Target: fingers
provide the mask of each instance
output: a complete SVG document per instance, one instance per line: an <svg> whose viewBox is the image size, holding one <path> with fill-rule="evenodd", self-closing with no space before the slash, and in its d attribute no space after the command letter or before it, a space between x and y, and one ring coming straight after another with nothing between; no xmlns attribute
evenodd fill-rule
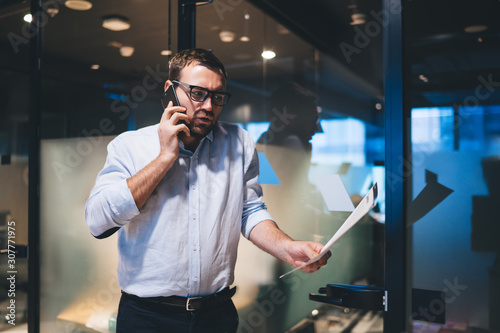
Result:
<svg viewBox="0 0 500 333"><path fill-rule="evenodd" d="M329 251L323 255L318 261L319 265L322 266L326 265L328 260L331 256L331 251Z"/></svg>
<svg viewBox="0 0 500 333"><path fill-rule="evenodd" d="M170 121L172 124L176 124L181 120L188 122L189 120L186 114L185 115L186 109L186 108L179 106L172 106L172 101L169 101L167 108L165 108L161 118L160 122L166 122Z"/></svg>
<svg viewBox="0 0 500 333"><path fill-rule="evenodd" d="M172 133L175 135L179 134L180 132L184 132L188 136L190 136L190 131L186 124L190 122L189 118L186 114L186 108L179 106L173 106L170 100L162 115L160 122L160 128L162 128L162 132L166 131ZM170 128L170 130L166 129Z"/></svg>
<svg viewBox="0 0 500 333"><path fill-rule="evenodd" d="M320 259L304 267L302 270L309 273L314 272L320 269L321 267L326 265L328 260L332 256L331 251L327 251ZM302 249L303 253L310 259L314 257L320 253L323 247L323 245L319 243L311 242L307 242ZM304 260L304 262L300 262L301 265L308 260Z"/></svg>

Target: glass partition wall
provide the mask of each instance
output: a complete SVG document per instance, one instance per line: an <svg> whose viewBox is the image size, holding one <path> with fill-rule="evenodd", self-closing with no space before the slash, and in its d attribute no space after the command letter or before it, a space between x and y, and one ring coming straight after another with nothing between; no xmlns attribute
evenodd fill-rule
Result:
<svg viewBox="0 0 500 333"><path fill-rule="evenodd" d="M343 27L329 33L336 50L327 49L298 33L294 24L272 17L251 3L216 1L209 5L197 7L196 46L210 49L224 62L229 76L227 89L234 95L219 120L237 123L246 129L257 143L265 201L280 227L293 238L326 243L375 182L379 186L378 205L335 245L330 263L316 274L294 273L282 279L277 278L291 268L259 250L244 238L240 240L235 283L239 289L234 299L240 315L240 332L299 332L314 328L318 332L349 329L381 333L384 313L323 305L309 300L307 295L330 283L384 286L384 218L385 214L384 163L384 112L382 75L380 2L371 7L354 7L346 2L323 9L334 14ZM120 133L157 123L162 113L160 98L167 75L169 58L177 51L177 1L79 1L75 8L70 1L44 1L42 63L40 229L40 332L114 332L120 290L116 278L117 255L116 235L104 240L95 240L87 230L84 219L84 206L97 174L104 164L107 143ZM9 192L1 191L0 223L16 221L16 244L27 244L27 174L28 55L23 16L30 10L24 5L0 10L2 72L2 83L0 148L2 156L1 178ZM292 81L316 96L313 111L272 105L269 98L278 87L286 87ZM16 325L25 322L26 273L21 258L17 259ZM373 30L355 20L358 9L364 10ZM369 34L369 42L359 46L359 34ZM342 207L330 199L333 194L346 200ZM289 133L282 126L292 124L300 132ZM10 329L9 323L1 322L0 330ZM0 297L2 304L10 300L6 294ZM10 32L22 37L15 40Z"/></svg>
<svg viewBox="0 0 500 333"><path fill-rule="evenodd" d="M23 20L24 15L29 13L29 4L9 4L0 6L0 85L0 153L1 157L0 172L0 277L1 284L0 303L0 331L10 330L14 328L21 332L27 332L28 269L26 245L28 244L28 156L30 101L29 50L29 23Z"/></svg>
<svg viewBox="0 0 500 333"><path fill-rule="evenodd" d="M105 161L107 145L117 134L157 123L163 111L160 100L168 73L168 62L172 52L176 47L176 2L164 1L93 1L77 3L84 7L74 8L71 2L46 4L47 10L54 8L53 16L47 19L43 34L42 131L41 156L41 306L41 332L114 332L120 291L116 276L118 256L116 235L103 240L97 240L88 231L84 217L85 202Z"/></svg>
<svg viewBox="0 0 500 333"><path fill-rule="evenodd" d="M499 63L500 51L498 35L499 28L497 17L500 12L500 4L492 2L422 2L403 1L408 10L405 17L407 66L405 74L409 92L405 116L408 120L411 139L410 155L405 158L410 170L407 196L410 200L407 206L408 237L412 254L408 287L412 289L413 308L410 320L414 332L499 332L500 290L499 244L494 235L498 235L500 225L494 209L498 203L500 152L500 124ZM425 16L425 27L421 26Z"/></svg>
<svg viewBox="0 0 500 333"><path fill-rule="evenodd" d="M280 280L279 276L292 269L257 248L243 237L240 241L235 278L238 291L234 299L239 310L240 332L326 332L334 327L339 332L350 327L359 332L383 332L383 313L356 309L347 309L310 301L307 296L330 283L370 285L384 287L384 206L385 202L383 105L382 100L381 55L370 53L381 47L381 25L378 34L371 34L373 46L356 54L343 53L329 54L321 50L312 42L294 33L294 26L266 14L250 2L242 1L228 5L221 1L215 1L213 6L199 6L197 13L197 46L211 49L225 63L229 78L227 88L234 96L222 112L220 120L238 123L249 132L257 144L261 169L260 179L268 209L282 230L295 239L314 240L326 244L349 214L349 207L339 207L338 202L329 198L334 194L345 198L356 205L375 182L380 187L378 206L335 245L330 263L315 274L296 272ZM332 32L331 43L354 45L357 32L365 26L350 25L345 29ZM290 86L290 81L316 95L316 104L313 111L298 102ZM287 92L288 101L280 105L274 100ZM341 17L347 14L343 11L333 14ZM379 4L371 9L378 14ZM360 62L368 66L360 71ZM369 17L373 25L376 21L374 17Z"/></svg>

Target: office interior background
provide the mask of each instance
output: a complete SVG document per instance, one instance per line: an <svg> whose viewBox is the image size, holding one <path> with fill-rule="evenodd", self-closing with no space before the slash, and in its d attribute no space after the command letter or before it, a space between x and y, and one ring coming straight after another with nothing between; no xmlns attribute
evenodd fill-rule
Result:
<svg viewBox="0 0 500 333"><path fill-rule="evenodd" d="M496 206L500 201L500 2L495 0L458 1L402 0L275 1L259 0L219 0L197 7L187 1L131 0L51 0L40 2L35 20L40 23L36 31L27 16L38 1L0 0L0 241L2 252L0 259L0 330L8 332L113 332L120 291L116 279L116 236L103 240L93 239L84 222L84 204L106 157L106 144L120 133L158 123L162 110L160 100L170 60L187 37L198 47L210 49L224 62L228 75L227 89L233 96L219 119L243 126L256 141L269 126L273 113L267 102L272 90L291 80L316 93L321 131L313 135L311 154L273 146L262 149L269 165L263 183L264 199L281 228L293 238L327 242L350 213L329 208L327 195L338 190L331 183L332 175L339 175L354 205L377 183L379 191L377 206L333 247L329 264L313 275L298 272L279 280L280 275L292 269L241 239L234 283L240 288L234 299L240 315L240 332L500 332L500 305L499 220ZM357 284L387 290L386 310L336 306L310 300L308 295L329 284ZM179 30L181 5L196 11L188 20L194 28L192 37Z"/></svg>

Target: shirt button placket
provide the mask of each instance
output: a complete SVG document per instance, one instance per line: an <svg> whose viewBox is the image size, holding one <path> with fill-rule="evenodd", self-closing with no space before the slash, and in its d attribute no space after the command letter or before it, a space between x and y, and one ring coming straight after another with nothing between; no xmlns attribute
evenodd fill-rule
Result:
<svg viewBox="0 0 500 333"><path fill-rule="evenodd" d="M199 248L199 235L200 231L199 218L199 191L196 182L198 178L197 172L198 170L198 159L196 154L192 156L189 171L189 187L190 191L188 191L189 201L189 209L191 220L189 224L190 241L193 246L193 251L190 251L190 277L191 275L190 292L191 295L198 295L200 287L199 280L201 265L201 260Z"/></svg>

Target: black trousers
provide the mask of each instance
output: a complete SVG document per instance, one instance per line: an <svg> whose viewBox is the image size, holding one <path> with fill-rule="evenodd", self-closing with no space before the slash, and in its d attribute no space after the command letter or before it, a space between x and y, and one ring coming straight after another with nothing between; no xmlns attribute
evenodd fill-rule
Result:
<svg viewBox="0 0 500 333"><path fill-rule="evenodd" d="M117 325L117 333L223 333L236 333L238 325L238 315L232 300L227 300L216 305L195 311L188 311L183 308L146 302L132 298L122 294L118 310Z"/></svg>

